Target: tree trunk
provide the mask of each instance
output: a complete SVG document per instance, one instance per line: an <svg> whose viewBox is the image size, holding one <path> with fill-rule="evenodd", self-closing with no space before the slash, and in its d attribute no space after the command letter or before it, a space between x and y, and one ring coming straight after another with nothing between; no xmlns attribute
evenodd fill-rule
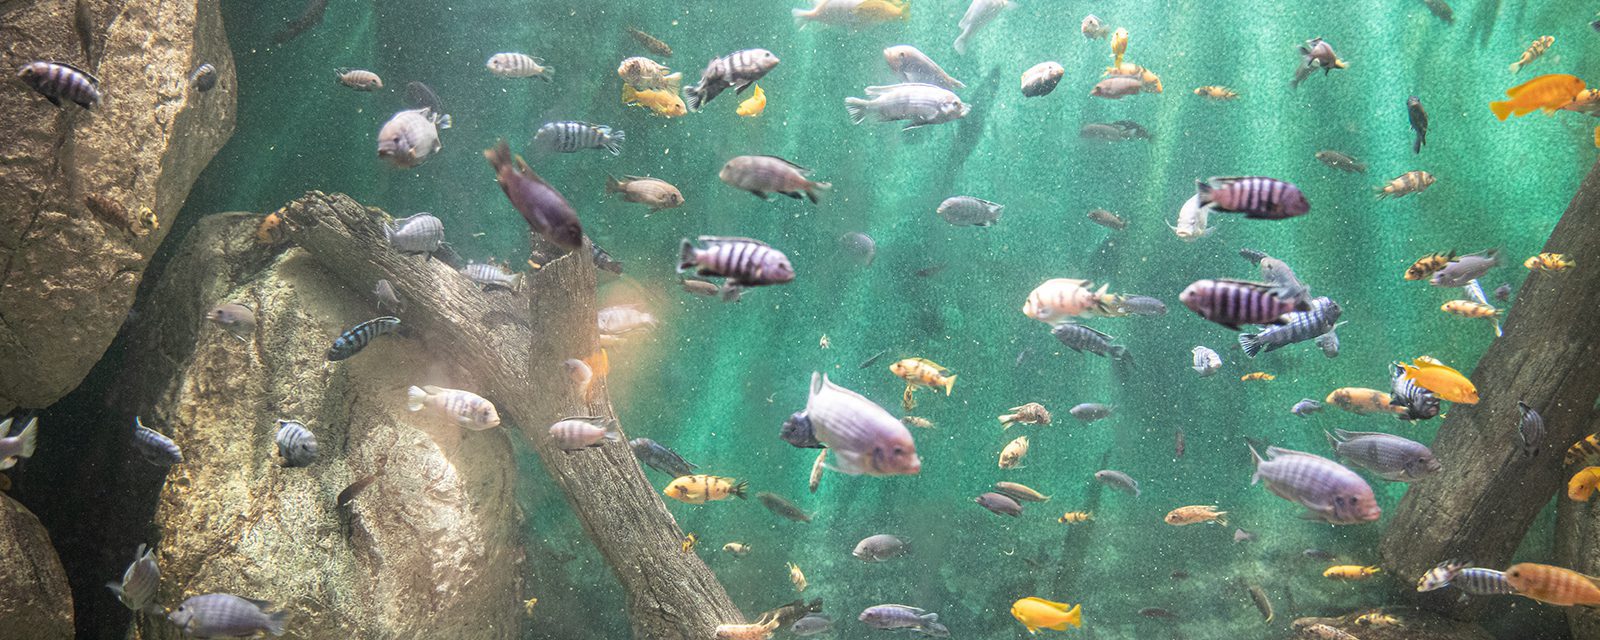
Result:
<svg viewBox="0 0 1600 640"><path fill-rule="evenodd" d="M383 235L383 212L363 206L344 195L312 192L284 207L289 237L355 292L370 291L376 280L387 277L406 306L405 325L436 352L452 354L462 368L479 375L480 393L494 402L502 415L523 428L525 435L627 593L634 636L642 640L703 640L711 638L717 624L744 622L717 579L696 554L681 552L682 533L624 441L572 454L554 447L546 434L549 425L567 416L596 415L615 416L608 400L602 398L586 407L561 365L568 358L585 358L597 350L595 271L588 246L550 262L542 270L528 275L523 295L485 294L467 279L436 260L401 255L389 249Z"/></svg>
<svg viewBox="0 0 1600 640"><path fill-rule="evenodd" d="M1600 511L1596 507L1600 501L1592 498L1589 502L1578 502L1563 497L1558 497L1558 511L1556 527L1556 563L1591 576L1600 573L1600 557L1590 551L1600 545ZM1570 607L1566 609L1571 636L1575 640L1600 640L1600 611L1589 607ZM1588 425L1588 432L1600 431L1600 419ZM1569 474L1582 467L1585 463L1579 463L1566 470Z"/></svg>
<svg viewBox="0 0 1600 640"><path fill-rule="evenodd" d="M1504 569L1535 517L1562 488L1570 470L1560 463L1566 447L1588 434L1596 419L1595 402L1600 393L1600 279L1600 175L1600 164L1586 178L1542 250L1568 254L1580 263L1575 271L1556 274L1533 272L1525 282L1505 326L1505 334L1488 349L1471 375L1482 400L1478 405L1453 405L1432 447L1445 468L1433 478L1410 486L1382 538L1381 549L1385 568L1397 575L1415 577L1447 558L1466 558L1481 566ZM1519 451L1519 399L1541 412L1547 430L1536 456L1525 459ZM1422 596L1423 603L1436 608L1454 608L1455 594L1443 590ZM1506 268L1521 269L1516 256L1505 256Z"/></svg>

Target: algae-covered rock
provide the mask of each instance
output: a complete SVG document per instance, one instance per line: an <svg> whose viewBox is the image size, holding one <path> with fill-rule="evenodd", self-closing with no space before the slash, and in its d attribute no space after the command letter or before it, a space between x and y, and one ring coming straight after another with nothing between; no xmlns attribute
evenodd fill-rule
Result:
<svg viewBox="0 0 1600 640"><path fill-rule="evenodd" d="M513 498L514 468L508 436L500 429L472 433L440 427L406 410L406 387L416 383L471 385L471 378L428 351L421 337L382 336L350 360L328 364L324 354L340 331L377 315L368 293L343 289L299 248L275 251L254 246L251 236L260 217L223 213L200 221L152 291L129 338L131 353L148 354L127 365L124 403L155 398L141 413L145 424L172 437L183 449L185 462L170 469L155 518L163 580L157 601L170 609L189 596L219 591L272 602L289 613L288 629L295 638L514 638L520 615L520 516ZM274 440L278 418L302 421L316 436L319 454L308 468L282 467ZM204 320L205 310L226 301L254 308L257 325L241 339ZM178 638L177 627L148 618L139 627L141 638ZM352 483L373 476L377 477L342 508L335 500Z"/></svg>
<svg viewBox="0 0 1600 640"><path fill-rule="evenodd" d="M9 497L0 494L0 558L4 558L4 570L0 570L0 631L0 637L25 637L38 640L71 639L74 635L73 600L64 570L47 533L34 514ZM26 630L26 636L10 635L21 630Z"/></svg>
<svg viewBox="0 0 1600 640"><path fill-rule="evenodd" d="M216 0L41 0L0 6L0 40L7 42L0 71L10 76L21 66L37 60L68 62L100 77L104 101L89 112L71 103L59 108L12 78L10 89L0 92L0 129L6 132L4 151L0 151L0 363L0 411L14 406L45 407L76 388L111 343L132 304L144 267L176 218L196 178L233 131L236 98L234 67ZM205 94L190 90L186 76L203 61L212 64L219 74L217 86ZM156 222L142 222L146 210Z"/></svg>

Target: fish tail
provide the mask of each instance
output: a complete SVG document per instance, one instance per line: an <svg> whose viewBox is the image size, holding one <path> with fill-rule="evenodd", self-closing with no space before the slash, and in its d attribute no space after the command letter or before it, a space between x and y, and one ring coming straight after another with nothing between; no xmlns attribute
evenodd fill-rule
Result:
<svg viewBox="0 0 1600 640"><path fill-rule="evenodd" d="M484 151L484 156L498 172L502 167L510 166L512 163L511 153L508 145L504 139L497 140L496 145ZM386 227L386 235L389 231Z"/></svg>
<svg viewBox="0 0 1600 640"><path fill-rule="evenodd" d="M967 50L966 41L969 36L969 31L964 29L962 33L956 38L953 44L953 47L956 52L961 55L965 55Z"/></svg>
<svg viewBox="0 0 1600 640"><path fill-rule="evenodd" d="M1253 358L1257 356L1263 345L1260 339L1260 334L1239 334L1238 341L1243 351L1248 357Z"/></svg>
<svg viewBox="0 0 1600 640"><path fill-rule="evenodd" d="M1255 469L1251 479L1252 486L1258 483L1262 477L1260 466L1264 461L1257 451L1254 444L1247 439L1247 446L1249 449Z"/></svg>
<svg viewBox="0 0 1600 640"><path fill-rule="evenodd" d="M624 191L623 183L613 177L608 175L606 179L605 189L605 193L619 193Z"/></svg>
<svg viewBox="0 0 1600 640"><path fill-rule="evenodd" d="M805 192L809 200L814 204L819 202L818 192L832 189L832 184L827 182L820 182L812 181L807 184Z"/></svg>
<svg viewBox="0 0 1600 640"><path fill-rule="evenodd" d="M21 445L21 449L17 456L25 458L29 458L34 454L37 443L37 424L38 420L36 417L31 419L27 425L19 435Z"/></svg>
<svg viewBox="0 0 1600 640"><path fill-rule="evenodd" d="M1504 121L1511 115L1513 108L1511 101L1496 101L1489 104L1490 109L1499 120Z"/></svg>
<svg viewBox="0 0 1600 640"><path fill-rule="evenodd" d="M1523 62L1519 60L1519 61L1511 63L1509 66L1509 71L1514 74L1520 71Z"/></svg>
<svg viewBox="0 0 1600 640"><path fill-rule="evenodd" d="M697 251L693 243L689 239L685 238L681 240L680 251L680 256L679 265L677 269L678 273L683 273L695 268L697 265Z"/></svg>
<svg viewBox="0 0 1600 640"><path fill-rule="evenodd" d="M408 400L407 407L409 411L414 412L419 411L423 408L425 399L427 398L427 392L416 386L411 386L408 390Z"/></svg>
<svg viewBox="0 0 1600 640"><path fill-rule="evenodd" d="M1131 365L1131 360L1128 355L1127 347L1120 345L1113 345L1107 354L1114 360L1120 362L1126 362Z"/></svg>
<svg viewBox="0 0 1600 640"><path fill-rule="evenodd" d="M1009 429L1015 422L1019 414L1006 414L998 417L998 419L1002 424L1004 429Z"/></svg>
<svg viewBox="0 0 1600 640"><path fill-rule="evenodd" d="M746 491L748 487L748 481L740 481L731 488L731 494L741 499L747 499Z"/></svg>
<svg viewBox="0 0 1600 640"><path fill-rule="evenodd" d="M634 104L637 100L637 91L629 84L625 82L623 85L621 92L621 99L624 104Z"/></svg>
<svg viewBox="0 0 1600 640"><path fill-rule="evenodd" d="M867 106L870 102L862 98L848 97L845 100L845 105L852 124L859 125L865 121L867 114Z"/></svg>
<svg viewBox="0 0 1600 640"><path fill-rule="evenodd" d="M619 129L609 132L602 140L602 146L614 156L620 156L621 145L625 140L625 131Z"/></svg>
<svg viewBox="0 0 1600 640"><path fill-rule="evenodd" d="M957 376L951 375L944 379L943 386L947 396L951 395Z"/></svg>
<svg viewBox="0 0 1600 640"><path fill-rule="evenodd" d="M796 8L791 12L797 29L802 29L809 24L816 13L812 10Z"/></svg>
<svg viewBox="0 0 1600 640"><path fill-rule="evenodd" d="M273 636L283 636L285 632L284 628L287 621L288 613L283 611L278 611L268 615L266 632Z"/></svg>
<svg viewBox="0 0 1600 640"><path fill-rule="evenodd" d="M698 84L682 89L685 100L686 106L689 111L699 111L703 103L703 98L701 86Z"/></svg>
<svg viewBox="0 0 1600 640"><path fill-rule="evenodd" d="M1198 197L1198 202L1202 207L1211 204L1211 199L1212 185L1205 181L1196 179L1196 194Z"/></svg>
<svg viewBox="0 0 1600 640"><path fill-rule="evenodd" d="M124 591L121 585L115 582L107 582L105 586L114 592L115 595L120 599L124 597Z"/></svg>
<svg viewBox="0 0 1600 640"><path fill-rule="evenodd" d="M1215 521L1218 525L1226 527L1228 524L1227 517L1226 519L1227 512L1220 512L1215 516Z"/></svg>

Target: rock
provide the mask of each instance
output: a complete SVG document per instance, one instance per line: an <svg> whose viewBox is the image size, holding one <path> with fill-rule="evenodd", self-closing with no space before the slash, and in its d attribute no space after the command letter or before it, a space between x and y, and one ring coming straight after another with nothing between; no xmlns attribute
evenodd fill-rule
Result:
<svg viewBox="0 0 1600 640"><path fill-rule="evenodd" d="M0 128L7 132L4 152L0 152L0 363L0 411L16 406L47 407L79 384L112 341L133 302L143 269L175 219L197 176L233 132L236 97L234 67L216 0L157 2L149 0L42 0L6 8L0 39L9 42L2 71L7 74L33 60L58 60L82 67L99 77L106 100L90 112L71 104L58 108L22 85L0 93ZM203 61L217 67L219 84L204 95L187 89L187 75ZM91 37L87 56L75 26L80 2ZM147 207L159 222L154 230L132 219ZM106 203L91 209L90 197Z"/></svg>
<svg viewBox="0 0 1600 640"><path fill-rule="evenodd" d="M69 639L74 637L74 620L72 598L65 573L47 533L36 517L24 507L7 496L0 495L0 558L5 558L5 570L0 572L0 620L4 621L0 635L23 629L28 630L27 638L41 640Z"/></svg>
<svg viewBox="0 0 1600 640"><path fill-rule="evenodd" d="M1382 607L1355 611L1340 617L1309 617L1296 619L1292 626L1297 632L1315 624L1323 624L1348 633L1362 640L1493 640L1493 636L1481 627L1472 623L1448 619L1422 609L1402 607ZM1392 618L1396 624L1387 624L1383 621L1362 616L1386 616Z"/></svg>
<svg viewBox="0 0 1600 640"><path fill-rule="evenodd" d="M171 608L189 596L220 591L276 603L289 613L293 637L314 639L396 637L507 639L517 636L520 614L520 514L514 500L515 465L505 429L469 433L433 424L405 408L406 387L420 383L472 385L466 372L454 370L419 341L394 335L380 337L353 359L327 364L324 353L340 331L376 315L369 294L342 287L300 249L272 250L254 246L252 237L259 216L222 214L200 220L149 294L128 337L131 353L147 354L126 365L123 403L154 402L140 411L146 425L170 435L183 449L186 462L169 470L154 520L163 579L157 602ZM318 438L318 457L308 468L284 468L278 460L274 438L278 418L302 421ZM256 309L257 327L243 341L202 319L205 311L220 302L237 302ZM142 618L139 638L177 640L180 632L165 621ZM352 483L375 473L378 477L342 509L335 498Z"/></svg>

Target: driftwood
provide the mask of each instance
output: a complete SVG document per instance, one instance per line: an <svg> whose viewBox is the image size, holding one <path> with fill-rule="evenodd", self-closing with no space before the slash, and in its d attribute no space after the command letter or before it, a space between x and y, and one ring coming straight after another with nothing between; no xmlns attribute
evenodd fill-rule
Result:
<svg viewBox="0 0 1600 640"><path fill-rule="evenodd" d="M1383 536L1381 550L1385 570L1412 579L1448 558L1466 558L1481 566L1504 569L1537 515L1563 487L1573 468L1563 468L1563 451L1596 425L1595 400L1600 394L1600 239L1600 164L1587 176L1542 251L1570 254L1580 265L1575 271L1557 274L1533 273L1525 282L1506 322L1504 336L1496 340L1470 373L1482 399L1478 405L1453 405L1432 446L1445 468L1429 480L1411 485ZM1534 458L1525 458L1518 450L1519 399L1542 413L1547 431ZM1421 596L1424 605L1441 609L1455 608L1456 594L1443 590ZM1519 256L1506 256L1506 269L1522 269Z"/></svg>
<svg viewBox="0 0 1600 640"><path fill-rule="evenodd" d="M480 292L469 280L438 261L395 253L384 240L382 212L361 205L345 195L312 192L284 207L288 237L355 292L369 292L377 279L387 278L406 305L403 323L438 353L451 355L462 368L479 376L479 393L495 402L503 419L521 426L554 481L626 591L634 637L643 640L707 640L718 624L744 622L720 582L696 554L681 551L682 533L625 443L607 443L599 448L569 454L554 447L547 436L548 425L574 414L615 416L608 400L601 399L586 406L564 372L562 361L589 356L597 348L595 270L587 247L547 263L541 271L528 275L525 295Z"/></svg>

